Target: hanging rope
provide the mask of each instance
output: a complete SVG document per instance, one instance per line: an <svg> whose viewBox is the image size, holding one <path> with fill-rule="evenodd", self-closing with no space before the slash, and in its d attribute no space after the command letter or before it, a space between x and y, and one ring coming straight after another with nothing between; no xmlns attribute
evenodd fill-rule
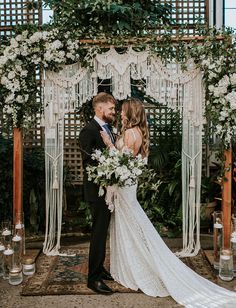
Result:
<svg viewBox="0 0 236 308"><path fill-rule="evenodd" d="M202 155L202 117L204 104L201 72L194 65L194 61L190 59L186 64L188 70L182 71L179 63L173 63L166 66L162 63L161 59L150 54L148 50L140 52L136 52L130 47L125 54L119 54L112 46L109 51L96 55L92 69L83 68L80 63L64 66L60 73L46 71L44 92L45 138L46 182L46 230L44 246L44 253L50 255L59 254L62 216L63 170L64 117L65 113L73 110L97 94L97 79L111 79L112 93L116 99L124 99L131 95L131 80L146 80L146 94L161 103L166 105L174 110L179 110L183 112L182 137L182 197L183 219L183 249L178 255L183 256L196 255L200 248L200 198Z"/></svg>

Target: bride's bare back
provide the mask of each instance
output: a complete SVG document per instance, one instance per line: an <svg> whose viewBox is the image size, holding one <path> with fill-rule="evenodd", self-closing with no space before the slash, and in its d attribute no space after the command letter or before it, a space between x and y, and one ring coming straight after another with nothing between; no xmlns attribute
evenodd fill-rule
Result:
<svg viewBox="0 0 236 308"><path fill-rule="evenodd" d="M121 151L126 148L132 151L134 156L135 156L140 153L140 151L142 143L142 135L140 129L137 127L132 127L134 128L130 128L125 131L124 136L121 136L116 142L115 147L119 150ZM111 142L109 135L105 132L101 130L101 135L104 142L109 148L114 147L114 146Z"/></svg>
<svg viewBox="0 0 236 308"><path fill-rule="evenodd" d="M140 149L142 144L142 136L140 131L138 127L134 127L126 130L124 136L124 146L132 151L134 156L135 156L140 153Z"/></svg>

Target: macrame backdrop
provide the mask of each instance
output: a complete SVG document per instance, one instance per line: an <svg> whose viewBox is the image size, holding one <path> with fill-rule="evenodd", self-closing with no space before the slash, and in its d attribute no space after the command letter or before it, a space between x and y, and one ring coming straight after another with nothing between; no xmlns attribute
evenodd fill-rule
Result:
<svg viewBox="0 0 236 308"><path fill-rule="evenodd" d="M183 209L183 249L178 255L185 256L196 255L200 247L200 197L202 150L202 111L204 100L201 71L194 66L193 60L189 60L186 64L188 70L182 71L178 63L173 63L166 66L162 63L161 59L152 55L148 51L136 52L130 47L125 54L120 54L113 48L102 54L98 54L94 60L92 69L84 68L78 63L66 66L58 73L46 71L44 85L44 105L46 174L46 230L44 246L44 253L48 255L59 255L62 215L63 169L63 154L64 114L74 110L97 94L98 80L111 79L112 95L119 100L124 99L131 95L131 80L144 80L146 94L162 104L166 105L174 110L181 110L183 117L183 124L182 133L183 137L182 148L182 175L183 197L182 205Z"/></svg>

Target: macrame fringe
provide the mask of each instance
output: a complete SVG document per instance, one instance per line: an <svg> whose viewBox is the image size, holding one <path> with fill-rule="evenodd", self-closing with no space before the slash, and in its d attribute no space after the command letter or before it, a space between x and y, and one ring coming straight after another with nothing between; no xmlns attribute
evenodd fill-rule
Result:
<svg viewBox="0 0 236 308"><path fill-rule="evenodd" d="M161 103L166 105L174 110L180 110L183 114L182 139L182 180L183 196L182 200L183 216L183 250L177 254L181 256L187 256L196 255L200 248L200 199L202 152L202 131L204 100L201 71L194 66L194 61L190 59L186 64L188 70L182 71L179 63L172 63L164 66L160 58L150 55L149 51L137 52L130 47L125 54L118 54L112 46L108 52L101 54L97 54L93 64L93 69L83 68L80 63L64 66L59 73L49 71L45 72L44 91L44 101L45 109L43 122L45 126L46 187L46 227L44 247L44 253L51 255L59 254L62 216L63 170L64 117L64 113L71 112L97 94L98 80L111 79L112 91L113 96L119 100L124 99L131 95L131 88L132 80L145 80L146 94Z"/></svg>

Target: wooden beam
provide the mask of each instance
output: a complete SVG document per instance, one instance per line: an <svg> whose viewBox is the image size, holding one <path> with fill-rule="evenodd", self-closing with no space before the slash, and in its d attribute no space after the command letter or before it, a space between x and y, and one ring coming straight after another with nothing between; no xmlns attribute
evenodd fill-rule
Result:
<svg viewBox="0 0 236 308"><path fill-rule="evenodd" d="M223 180L222 202L223 220L223 232L224 236L223 241L224 248L230 248L231 223L231 213L232 193L232 148L225 150L225 172Z"/></svg>
<svg viewBox="0 0 236 308"><path fill-rule="evenodd" d="M13 224L17 224L22 223L23 215L23 144L22 129L20 128L14 128L13 131L14 150L13 155Z"/></svg>
<svg viewBox="0 0 236 308"><path fill-rule="evenodd" d="M100 45L104 47L103 45L110 46L126 46L131 44L135 46L139 44L140 43L146 43L157 42L164 43L167 41L162 37L164 36L160 36L156 35L157 36L151 35L153 36L137 37L130 37L124 38L119 42L117 42L117 39L118 38L114 37L114 43L111 42L113 38L107 39L82 39L78 42L82 45L86 45L88 46L83 46L83 48L89 47L91 45ZM176 43L180 41L186 42L190 42L194 41L196 43L203 43L207 37L208 36L173 36L169 38L172 43ZM219 35L216 37L218 41L225 40L224 36Z"/></svg>

